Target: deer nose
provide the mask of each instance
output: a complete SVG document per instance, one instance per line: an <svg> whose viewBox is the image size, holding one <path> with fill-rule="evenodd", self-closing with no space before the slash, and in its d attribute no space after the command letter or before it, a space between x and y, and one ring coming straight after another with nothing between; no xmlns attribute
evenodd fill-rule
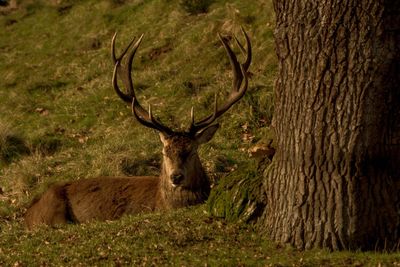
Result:
<svg viewBox="0 0 400 267"><path fill-rule="evenodd" d="M176 185L180 184L182 181L184 177L183 174L179 173L175 173L171 175L171 179L173 184Z"/></svg>

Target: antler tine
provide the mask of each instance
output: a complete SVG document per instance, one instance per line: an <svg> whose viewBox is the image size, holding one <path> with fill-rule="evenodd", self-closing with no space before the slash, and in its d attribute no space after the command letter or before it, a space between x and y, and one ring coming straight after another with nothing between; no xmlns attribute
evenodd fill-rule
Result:
<svg viewBox="0 0 400 267"><path fill-rule="evenodd" d="M133 98L135 98L135 94L133 86L132 76L131 75L132 69L132 65L133 59L139 46L140 46L144 34L142 34L136 42L133 47L128 54L127 57L126 67L124 71L127 89L130 94ZM132 41L128 47L130 47L133 42L133 39Z"/></svg>
<svg viewBox="0 0 400 267"><path fill-rule="evenodd" d="M114 64L114 68L112 80L112 84L114 89L119 97L124 101L130 104L132 100L135 95L133 89L132 80L130 77L130 72L131 68L129 68L129 72L128 74L126 70L125 72L125 76L123 80L125 86L128 90L129 94L124 93L119 87L118 84L117 79L117 75L120 70L122 60L125 55L135 40L135 38L133 38L129 44L122 53L119 57L116 57L115 50L115 42L117 34L118 33L115 33L112 39L111 46L111 52L112 60ZM135 43L134 49L135 53L137 49L140 44L141 38L144 36L142 35L140 39ZM129 64L131 64L132 60L130 60ZM132 53L130 53L129 57L130 57ZM133 55L132 58L133 59Z"/></svg>
<svg viewBox="0 0 400 267"><path fill-rule="evenodd" d="M240 65L235 54L232 50L228 43L229 42L225 39L219 34L218 35L228 55L230 63L232 68L233 74L233 78L232 85L234 90L237 90L240 86L240 84L242 80L242 75L240 71Z"/></svg>
<svg viewBox="0 0 400 267"><path fill-rule="evenodd" d="M117 60L115 53L115 41L117 34L117 32L115 32L112 38L111 45L111 52L112 60L114 65L116 64Z"/></svg>
<svg viewBox="0 0 400 267"><path fill-rule="evenodd" d="M194 108L192 105L191 112L191 124L192 126L195 122L194 113Z"/></svg>
<svg viewBox="0 0 400 267"><path fill-rule="evenodd" d="M246 42L247 50L246 50L237 38L238 37L234 36L236 42L240 49L241 49L242 53L246 54L246 59L244 63L242 64L245 70L247 71L251 63L252 58L252 54L251 43L249 38L243 27L241 27L241 30L244 36L245 36Z"/></svg>
<svg viewBox="0 0 400 267"><path fill-rule="evenodd" d="M124 101L131 104L133 97L122 92L119 87L117 81L117 75L118 69L120 65L120 62L118 61L117 60L114 66L113 74L112 79L112 84L115 91L120 98Z"/></svg>
<svg viewBox="0 0 400 267"><path fill-rule="evenodd" d="M116 61L121 61L122 59L133 43L135 41L136 37L134 37L125 49L120 56L120 57L117 58L115 54L115 42L117 34L117 32L115 32L112 38L111 46L111 50L112 58L114 65L118 62ZM141 38L143 35L142 33L142 35Z"/></svg>
<svg viewBox="0 0 400 267"><path fill-rule="evenodd" d="M227 41L219 34L219 37L226 51L230 61L233 73L233 79L232 90L227 100L222 107L218 108L217 101L217 97L215 98L214 113L195 123L192 115L192 122L189 131L191 134L195 134L197 132L213 123L213 122L230 108L234 104L241 99L247 90L248 82L247 71L250 65L252 56L250 39L242 27L242 31L245 36L247 49L246 51L247 57L244 63L242 64L239 63L235 54L232 50ZM244 49L240 43L235 37L242 52Z"/></svg>

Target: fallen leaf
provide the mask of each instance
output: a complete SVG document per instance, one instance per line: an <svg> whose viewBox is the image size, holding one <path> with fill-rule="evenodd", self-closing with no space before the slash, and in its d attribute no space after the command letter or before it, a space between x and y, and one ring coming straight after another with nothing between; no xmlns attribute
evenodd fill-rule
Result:
<svg viewBox="0 0 400 267"><path fill-rule="evenodd" d="M40 108L36 108L35 111L36 112L44 116L46 116L50 113L49 112L47 109L39 107Z"/></svg>
<svg viewBox="0 0 400 267"><path fill-rule="evenodd" d="M258 159L262 159L267 157L271 159L275 153L275 149L268 144L263 143L259 143L255 145L248 149L248 151L251 157Z"/></svg>

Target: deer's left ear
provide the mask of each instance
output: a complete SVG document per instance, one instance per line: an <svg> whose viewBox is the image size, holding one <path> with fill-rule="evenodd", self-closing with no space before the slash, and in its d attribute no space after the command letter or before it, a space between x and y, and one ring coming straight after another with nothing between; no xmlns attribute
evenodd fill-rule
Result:
<svg viewBox="0 0 400 267"><path fill-rule="evenodd" d="M211 140L215 133L218 129L219 128L219 124L215 124L208 127L202 131L200 133L196 134L195 139L198 144L202 144L206 143Z"/></svg>

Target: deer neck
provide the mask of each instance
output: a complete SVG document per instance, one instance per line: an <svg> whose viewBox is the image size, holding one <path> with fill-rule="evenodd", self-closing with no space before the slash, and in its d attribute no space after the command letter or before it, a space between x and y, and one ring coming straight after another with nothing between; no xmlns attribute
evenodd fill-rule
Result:
<svg viewBox="0 0 400 267"><path fill-rule="evenodd" d="M204 170L202 166L199 158L197 158L193 165L193 169L189 171L187 179L191 181L189 186L180 186L174 187L171 182L167 175L166 170L163 162L160 176L159 190L159 194L165 208L176 208L189 206L198 204L202 203L207 200L210 190L210 184L209 179Z"/></svg>

